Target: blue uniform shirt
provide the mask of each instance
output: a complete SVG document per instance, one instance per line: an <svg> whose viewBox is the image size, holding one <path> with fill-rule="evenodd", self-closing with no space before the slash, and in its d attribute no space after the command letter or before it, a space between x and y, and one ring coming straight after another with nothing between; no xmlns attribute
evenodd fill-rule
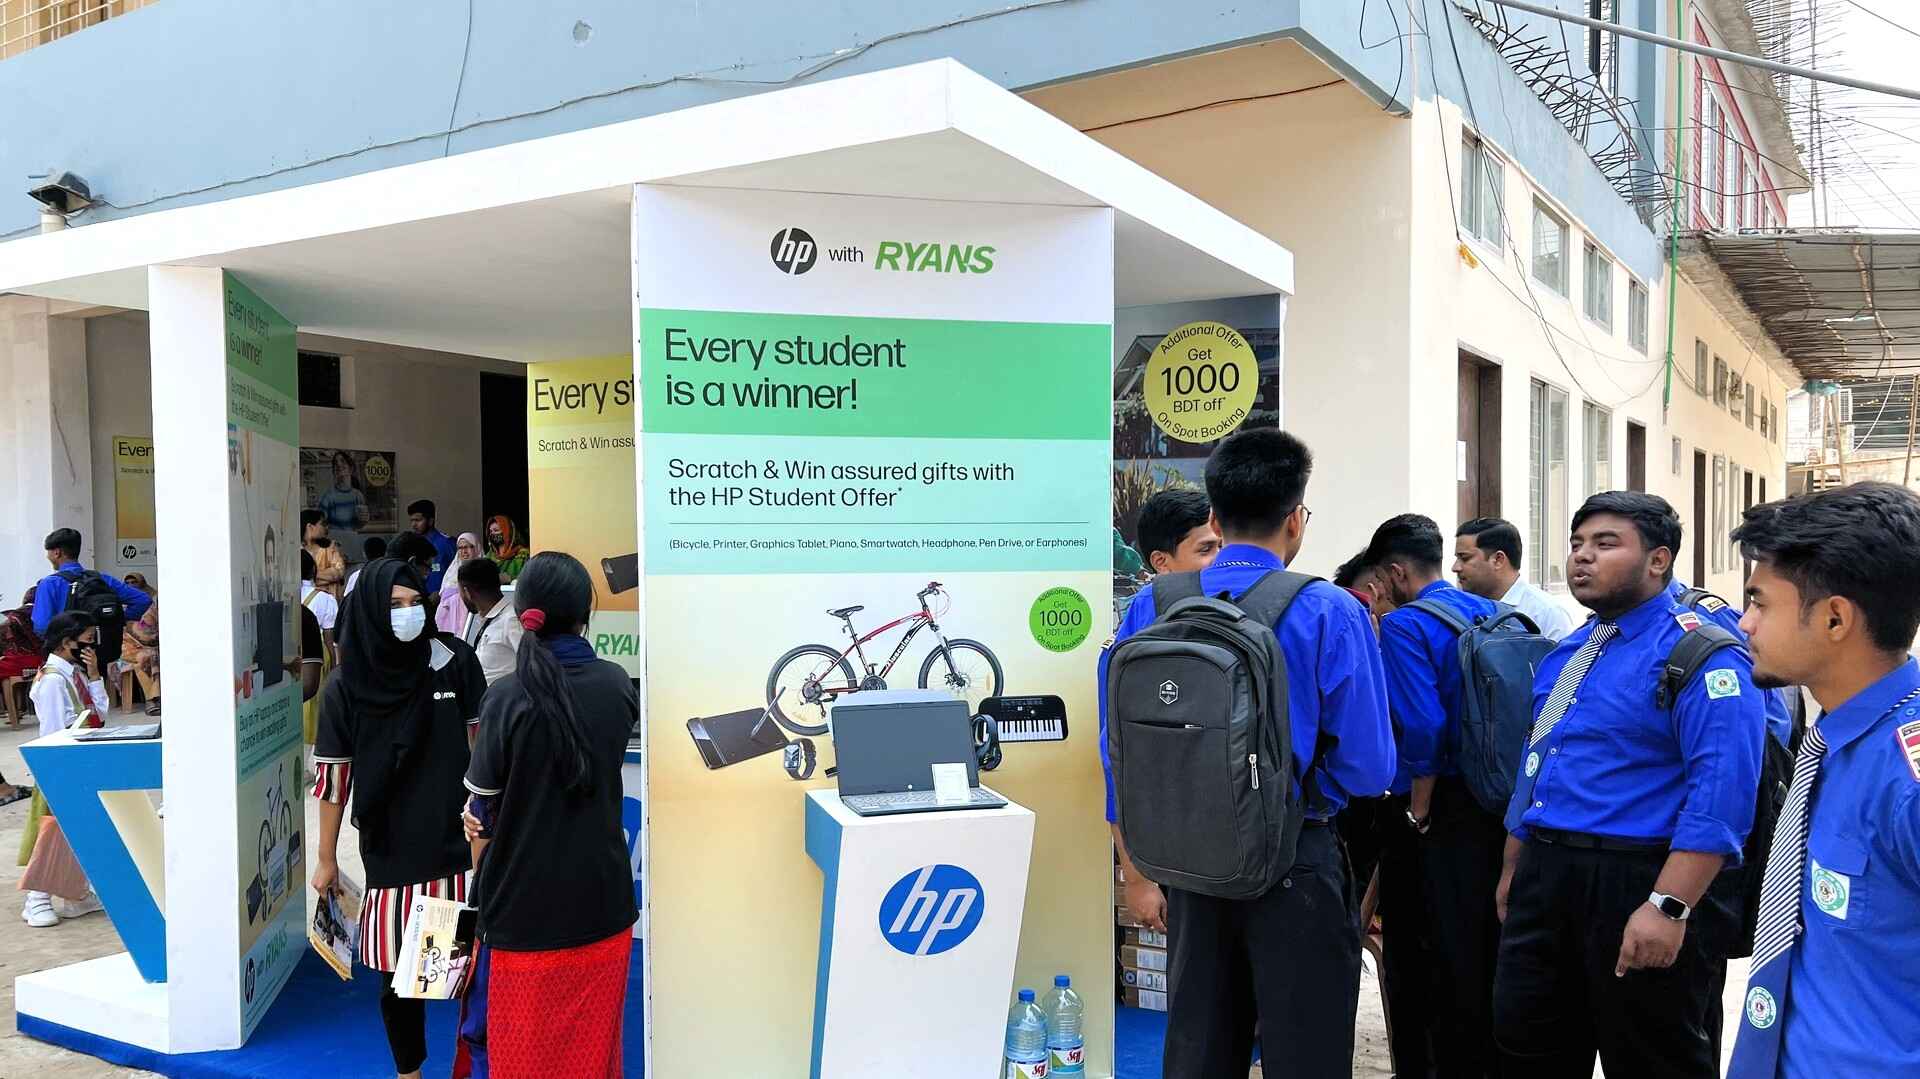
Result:
<svg viewBox="0 0 1920 1079"><path fill-rule="evenodd" d="M436 528L423 535L437 552L437 557L425 582L427 594L435 594L441 591L445 571L451 565L457 551L455 541Z"/></svg>
<svg viewBox="0 0 1920 1079"><path fill-rule="evenodd" d="M1790 748L1793 728L1788 695L1796 690L1778 689L1763 692L1767 727L1780 746ZM1715 597L1709 597L1693 608L1699 614L1734 634L1742 643L1748 642L1747 636L1740 626L1743 610ZM1687 589L1677 579L1669 582L1667 592L1677 602Z"/></svg>
<svg viewBox="0 0 1920 1079"><path fill-rule="evenodd" d="M1662 592L1618 618L1618 633L1596 658L1566 715L1543 740L1528 747L1505 822L1511 834L1524 839L1533 826L1667 844L1675 849L1720 854L1736 865L1753 816L1765 729L1761 693L1752 685L1750 659L1729 649L1716 653L1668 711L1658 707L1655 696L1662 665L1689 622L1698 618ZM1535 682L1534 711L1537 720L1561 671L1589 638L1598 620L1591 619L1561 641L1542 663Z"/></svg>
<svg viewBox="0 0 1920 1079"><path fill-rule="evenodd" d="M1392 721L1399 752L1398 768L1391 790L1398 794L1409 793L1412 778L1459 775L1459 769L1452 756L1463 698L1457 635L1433 615L1403 606L1385 616L1380 622L1380 648ZM1419 591L1417 599L1440 602L1469 622L1498 612L1499 604L1437 580Z"/></svg>
<svg viewBox="0 0 1920 1079"><path fill-rule="evenodd" d="M43 578L37 586L33 606L32 619L37 633L44 635L51 619L65 610L71 593L72 582L60 574L78 574L85 569L78 561L61 564L58 571ZM147 594L115 577L103 574L104 578L121 600L126 618L130 623L143 616L152 600Z"/></svg>
<svg viewBox="0 0 1920 1079"><path fill-rule="evenodd" d="M1288 668L1288 701L1296 783L1303 781L1311 762L1320 796L1307 812L1316 819L1330 818L1352 797L1373 797L1385 792L1394 772L1395 754L1379 657L1367 611L1346 591L1318 581L1301 592L1275 631ZM1280 559L1270 551L1250 545L1234 544L1223 547L1214 563L1201 574L1205 594L1240 596L1269 571L1284 568ZM1115 820L1113 775L1108 751L1106 684L1111 643L1097 661L1100 687L1099 751L1105 776L1107 820ZM1115 634L1114 644L1149 626L1155 619L1151 583L1134 597ZM1317 762L1312 756L1324 737L1329 746Z"/></svg>
<svg viewBox="0 0 1920 1079"><path fill-rule="evenodd" d="M1920 666L1911 659L1817 722L1828 747L1812 793L1808 855L1800 905L1805 932L1793 950L1779 1060L1781 1077L1920 1076L1920 909L1920 700L1892 707L1920 684Z"/></svg>

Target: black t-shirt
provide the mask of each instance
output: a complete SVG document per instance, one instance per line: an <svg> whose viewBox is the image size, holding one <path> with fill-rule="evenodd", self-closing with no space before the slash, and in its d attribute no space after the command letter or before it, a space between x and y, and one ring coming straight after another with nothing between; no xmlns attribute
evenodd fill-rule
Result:
<svg viewBox="0 0 1920 1079"><path fill-rule="evenodd" d="M494 835L482 857L474 888L482 941L509 951L559 950L597 942L630 927L638 916L622 816L621 770L630 730L638 714L638 696L628 675L616 664L598 660L566 670L576 712L587 734L586 752L592 788L583 795L568 795L555 764L561 746L549 723L534 712L515 674L493 684L484 702L466 786L477 793L497 796Z"/></svg>
<svg viewBox="0 0 1920 1079"><path fill-rule="evenodd" d="M429 659L433 693L420 697L421 706L432 709L423 741L389 785L381 837L367 835L357 782L351 803L369 887L397 887L428 882L461 873L470 867L470 851L458 817L466 795L462 779L469 762L468 725L478 716L487 683L472 649L455 636L436 633ZM316 762L354 761L358 774L377 753L393 753L391 719L376 720L355 709L338 668L329 677L321 693L315 752Z"/></svg>

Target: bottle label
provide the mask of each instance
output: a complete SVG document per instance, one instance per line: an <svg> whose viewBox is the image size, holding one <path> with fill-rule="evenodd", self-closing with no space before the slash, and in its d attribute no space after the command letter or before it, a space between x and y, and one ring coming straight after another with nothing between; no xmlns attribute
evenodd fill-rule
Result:
<svg viewBox="0 0 1920 1079"><path fill-rule="evenodd" d="M1007 1060L1005 1071L1005 1079L1045 1079L1049 1074L1049 1063L1044 1059L1028 1062Z"/></svg>
<svg viewBox="0 0 1920 1079"><path fill-rule="evenodd" d="M1084 1046L1074 1046L1063 1048L1054 1048L1050 1050L1049 1073L1057 1077L1084 1075Z"/></svg>

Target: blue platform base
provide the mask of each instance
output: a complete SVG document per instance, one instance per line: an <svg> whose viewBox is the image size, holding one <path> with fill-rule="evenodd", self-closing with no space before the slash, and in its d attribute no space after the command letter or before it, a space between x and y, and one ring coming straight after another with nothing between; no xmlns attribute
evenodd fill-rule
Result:
<svg viewBox="0 0 1920 1079"><path fill-rule="evenodd" d="M374 973L360 968L351 982L342 982L316 954L307 954L248 1043L237 1050L173 1055L163 1054L21 1015L16 1019L20 1033L120 1065L147 1070L178 1079L281 1079L292 1076L324 1076L342 1079L390 1079L395 1074L378 1013L379 984ZM453 1059L458 1006L455 1002L434 1002L427 1007L429 1058L422 1071L425 1079L447 1079ZM641 1038L644 1003L641 953L636 943L630 967L625 1022L625 1076L643 1076L644 1047Z"/></svg>

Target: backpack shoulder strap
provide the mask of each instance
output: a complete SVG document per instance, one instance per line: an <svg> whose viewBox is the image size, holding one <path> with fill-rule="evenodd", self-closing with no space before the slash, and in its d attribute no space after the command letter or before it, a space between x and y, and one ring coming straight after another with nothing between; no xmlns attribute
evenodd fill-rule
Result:
<svg viewBox="0 0 1920 1079"><path fill-rule="evenodd" d="M1675 602L1683 607L1696 610L1703 610L1711 614L1717 614L1730 608L1731 604L1711 591L1696 586L1685 589Z"/></svg>
<svg viewBox="0 0 1920 1079"><path fill-rule="evenodd" d="M1251 619L1276 628L1292 604L1307 587L1321 578L1285 570L1276 570L1266 573L1233 602Z"/></svg>
<svg viewBox="0 0 1920 1079"><path fill-rule="evenodd" d="M1419 610L1435 618L1441 622L1456 635L1464 635L1472 628L1459 614L1440 602L1430 599L1421 599L1407 605L1408 609Z"/></svg>
<svg viewBox="0 0 1920 1079"><path fill-rule="evenodd" d="M1184 572L1159 575L1151 582L1156 620L1164 618L1173 605L1181 600L1203 596L1199 572Z"/></svg>
<svg viewBox="0 0 1920 1079"><path fill-rule="evenodd" d="M1657 707L1670 709L1683 691L1714 654L1726 648L1744 649L1742 642L1733 634L1719 625L1703 621L1699 626L1683 634L1673 647L1663 665L1656 695Z"/></svg>

